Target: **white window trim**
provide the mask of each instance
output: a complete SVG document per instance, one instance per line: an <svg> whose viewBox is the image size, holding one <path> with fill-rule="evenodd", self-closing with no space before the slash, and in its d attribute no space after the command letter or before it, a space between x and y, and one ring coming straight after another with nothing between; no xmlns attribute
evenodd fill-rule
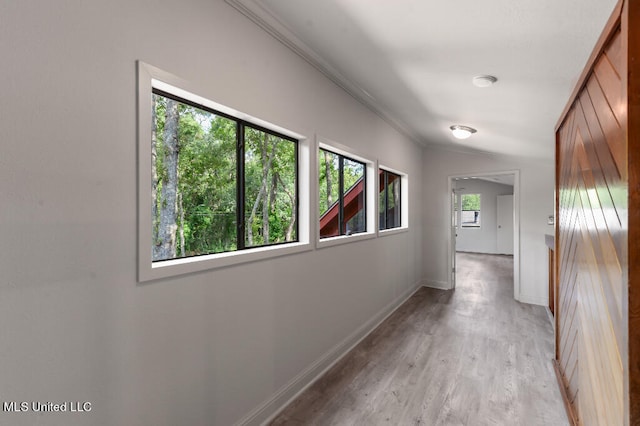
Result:
<svg viewBox="0 0 640 426"><path fill-rule="evenodd" d="M191 83L146 63L138 61L138 95L137 99L138 123L138 281L142 282L212 269L308 251L313 249L310 239L311 231L310 215L311 193L311 152L309 139L291 131L217 103L195 93L204 93ZM150 210L152 185L151 180L151 94L154 87L174 94L180 97L298 140L298 242L253 248L249 249L156 262L152 262L151 235L152 226Z"/></svg>
<svg viewBox="0 0 640 426"><path fill-rule="evenodd" d="M379 229L379 223L375 223L377 231L380 237L408 232L409 228L409 202L408 204L409 196L408 197L409 189L409 182L408 175L405 173L396 169L383 165L379 164L378 169L390 172L400 176L401 180L401 226L399 227L382 230ZM378 222L380 213L379 210L379 201L376 204L376 221Z"/></svg>
<svg viewBox="0 0 640 426"><path fill-rule="evenodd" d="M376 238L378 233L376 231L378 226L376 201L374 187L374 183L377 181L375 173L377 169L377 161L369 160L367 156L339 143L320 136L316 136L316 142L312 161L313 177L313 184L311 190L313 191L315 204L312 209L313 213L315 244L317 249L329 247ZM324 238L320 239L319 220L319 201L318 178L319 174L318 167L318 153L319 149L324 149L350 158L356 160L365 164L366 182L366 231L361 233Z"/></svg>

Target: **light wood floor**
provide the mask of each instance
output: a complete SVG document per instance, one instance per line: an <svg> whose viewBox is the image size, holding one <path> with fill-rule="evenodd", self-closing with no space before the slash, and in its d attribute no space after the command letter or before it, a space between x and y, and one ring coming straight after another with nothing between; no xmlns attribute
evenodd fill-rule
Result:
<svg viewBox="0 0 640 426"><path fill-rule="evenodd" d="M553 331L544 308L515 302L513 296L512 257L459 253L457 287L454 292L422 288L371 334L282 412L271 424L276 425L547 425L559 426L568 424L552 367Z"/></svg>

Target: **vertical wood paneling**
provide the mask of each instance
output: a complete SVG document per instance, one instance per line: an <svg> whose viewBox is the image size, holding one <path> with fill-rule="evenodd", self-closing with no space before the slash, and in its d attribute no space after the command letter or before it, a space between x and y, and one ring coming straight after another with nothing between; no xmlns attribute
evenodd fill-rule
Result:
<svg viewBox="0 0 640 426"><path fill-rule="evenodd" d="M621 117L620 122L626 128L628 185L628 210L627 221L622 223L628 231L628 263L623 266L623 274L628 282L623 295L623 311L627 311L627 341L628 351L622 362L626 368L628 380L625 387L625 411L627 424L636 425L640 424L640 60L640 3L636 1L625 1L622 16L622 54L624 66L622 74L623 81L623 97L628 107L626 116Z"/></svg>
<svg viewBox="0 0 640 426"><path fill-rule="evenodd" d="M564 387L574 415L580 425L624 425L624 368L622 354L626 349L625 281L623 269L626 264L627 162L624 122L626 111L622 78L625 74L624 45L620 27L618 24L598 56L593 59L593 66L557 131L557 223L556 245L558 290L557 329L557 359Z"/></svg>

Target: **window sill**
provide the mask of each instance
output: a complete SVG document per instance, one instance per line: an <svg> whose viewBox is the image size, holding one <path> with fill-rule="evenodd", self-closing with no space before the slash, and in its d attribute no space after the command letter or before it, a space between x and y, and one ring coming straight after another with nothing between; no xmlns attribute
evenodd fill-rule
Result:
<svg viewBox="0 0 640 426"><path fill-rule="evenodd" d="M382 237L386 236L399 234L408 232L408 227L397 227L399 228L394 228L383 230L379 230L379 234L378 232L379 237Z"/></svg>
<svg viewBox="0 0 640 426"><path fill-rule="evenodd" d="M319 239L316 244L316 248L319 249L360 241L371 239L376 237L376 234L373 232L368 232L366 233L361 233L352 235L348 235Z"/></svg>
<svg viewBox="0 0 640 426"><path fill-rule="evenodd" d="M187 258L176 259L152 263L140 266L138 282L142 282L209 270L288 255L312 250L312 244L304 242L300 242L273 246L260 247L238 251L220 253Z"/></svg>

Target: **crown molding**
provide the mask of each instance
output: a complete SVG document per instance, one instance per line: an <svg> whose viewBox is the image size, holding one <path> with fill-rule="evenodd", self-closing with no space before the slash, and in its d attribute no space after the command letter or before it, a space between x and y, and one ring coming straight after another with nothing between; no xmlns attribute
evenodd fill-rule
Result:
<svg viewBox="0 0 640 426"><path fill-rule="evenodd" d="M341 73L298 37L283 23L259 0L225 0L225 2L237 10L259 26L314 67L329 79L396 129L407 137L420 145L425 146L425 141L406 124L395 116L373 99L365 90Z"/></svg>

